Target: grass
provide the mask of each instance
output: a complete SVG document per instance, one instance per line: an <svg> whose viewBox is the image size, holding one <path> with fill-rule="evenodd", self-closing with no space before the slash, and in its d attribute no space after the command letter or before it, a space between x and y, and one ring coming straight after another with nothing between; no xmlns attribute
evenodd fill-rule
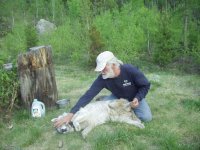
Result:
<svg viewBox="0 0 200 150"><path fill-rule="evenodd" d="M12 122L13 126L12 130L7 128L8 124L1 118L0 127L0 149L6 149L49 150L59 149L58 144L61 140L63 144L62 150L72 150L76 149L85 150L103 150L107 149L114 150L136 150L142 150L146 149L151 150L163 150L167 149L178 150L196 150L200 149L200 77L196 75L178 74L167 72L158 72L150 73L146 72L147 77L151 81L152 85L148 95L147 96L147 100L152 110L154 120L149 123L145 123L145 129L143 130L136 128L136 127L121 123L110 122L95 128L84 141L79 132L72 133L65 135L57 134L50 121L51 119L65 111L69 111L70 109L80 97L90 86L97 75L93 70L90 71L68 66L55 66L57 86L59 94L59 98L70 98L71 101L69 106L65 109L55 109L47 110L45 118L35 119L31 118L30 114L27 110L22 110L14 112ZM109 91L103 90L99 95L109 94Z"/></svg>

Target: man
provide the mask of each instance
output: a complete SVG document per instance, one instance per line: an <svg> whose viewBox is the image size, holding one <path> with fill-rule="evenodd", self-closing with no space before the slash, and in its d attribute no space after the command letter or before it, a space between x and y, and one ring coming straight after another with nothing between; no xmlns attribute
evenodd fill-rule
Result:
<svg viewBox="0 0 200 150"><path fill-rule="evenodd" d="M108 51L104 51L98 55L96 61L97 65L95 69L95 71L100 72L100 74L97 78L93 83L89 89L79 100L76 104L71 110L69 114L65 117L56 121L54 125L56 127L58 127L65 123L69 123L71 120L73 116L80 108L85 106L86 105L104 88L109 89L107 90L111 91L112 95L106 97L106 99L116 99L122 98L126 99L131 102L131 106L133 110L133 111L138 118L143 121L150 121L152 120L152 116L150 108L145 99L146 94L147 94L150 87L150 83L149 82L142 72L140 71L135 67L129 64L124 64L114 56L112 52Z"/></svg>

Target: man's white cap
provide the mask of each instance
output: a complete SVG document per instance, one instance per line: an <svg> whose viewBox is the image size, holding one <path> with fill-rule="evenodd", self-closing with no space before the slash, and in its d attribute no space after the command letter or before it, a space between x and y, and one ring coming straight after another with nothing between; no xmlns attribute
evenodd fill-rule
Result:
<svg viewBox="0 0 200 150"><path fill-rule="evenodd" d="M105 67L108 61L112 60L111 59L115 58L115 57L112 52L108 51L105 51L101 53L97 56L96 61L97 67L96 65L95 71L102 71Z"/></svg>

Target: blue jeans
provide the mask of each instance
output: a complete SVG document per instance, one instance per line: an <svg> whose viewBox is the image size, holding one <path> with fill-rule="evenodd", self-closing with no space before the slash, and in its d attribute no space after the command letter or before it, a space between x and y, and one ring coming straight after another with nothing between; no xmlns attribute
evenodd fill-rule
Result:
<svg viewBox="0 0 200 150"><path fill-rule="evenodd" d="M141 99L143 100L139 101L139 105L138 107L133 109L133 111L138 118L142 121L147 122L152 120L152 114L149 106L145 99ZM111 100L118 99L115 95L111 94L111 95L104 97L103 100Z"/></svg>

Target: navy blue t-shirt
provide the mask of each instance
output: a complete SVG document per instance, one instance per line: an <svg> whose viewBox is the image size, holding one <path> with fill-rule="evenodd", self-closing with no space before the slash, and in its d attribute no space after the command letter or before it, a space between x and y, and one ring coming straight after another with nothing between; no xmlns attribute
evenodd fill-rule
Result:
<svg viewBox="0 0 200 150"><path fill-rule="evenodd" d="M137 68L132 65L128 64L125 64L120 66L120 75L117 77L113 78L103 79L101 74L98 76L89 89L79 100L76 104L71 110L70 112L72 113L76 113L81 107L83 107L89 103L103 88L105 88L111 92L118 98L123 98L128 100L131 101L136 97L139 101L145 98L146 94L147 94L150 87L150 83L142 72Z"/></svg>

